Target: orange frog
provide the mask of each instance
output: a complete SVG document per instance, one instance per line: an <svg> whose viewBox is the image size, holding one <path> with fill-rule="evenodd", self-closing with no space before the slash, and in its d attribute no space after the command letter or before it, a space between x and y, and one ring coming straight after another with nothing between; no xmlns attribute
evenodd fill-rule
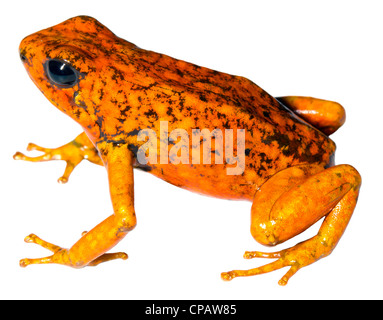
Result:
<svg viewBox="0 0 383 320"><path fill-rule="evenodd" d="M220 274L223 280L230 280L236 277L256 275L287 267L291 267L278 283L283 286L300 269L330 254L338 243L351 217L357 201L361 180L359 173L349 165L334 165L335 144L328 136L337 130L345 121L345 111L339 103L307 97L290 97L274 98L248 79L219 72L140 48L118 37L95 19L87 16L79 16L26 37L20 44L20 57L30 77L40 90L54 105L81 125L84 132L67 145L51 150L29 143L28 150L43 151L41 157L30 157L18 152L13 158L30 161L64 160L68 163L65 172L59 181L65 183L74 168L84 159L106 167L114 213L81 237L73 246L67 249L51 244L32 234L24 241L36 243L53 252L51 256L38 259L22 259L19 264L24 267L31 264L56 263L78 268L94 265L117 258L127 259L126 253L106 253L135 227L133 168L142 169L172 184L191 191L220 198L252 201L250 231L255 240L266 246L273 246L289 239L302 232L321 218L325 217L318 233L313 237L290 248L274 253L245 252L245 259L257 257L277 259L272 263L250 270L236 270ZM230 138L217 135L216 132L235 133L232 137L238 140L231 152L238 157L223 156L221 143L225 140L225 154L228 150L226 143ZM197 146L203 146L208 138L215 140L199 154L194 152ZM139 161L139 155L143 156L152 161ZM234 165L237 160L237 170L229 174ZM170 132L183 133L172 138ZM157 151L154 156L147 157L148 153ZM141 132L153 134L142 137ZM195 132L200 133L196 143ZM171 149L177 147L171 158ZM204 161L212 158L219 161ZM160 128L166 123L165 131ZM194 139L180 139L186 136Z"/></svg>

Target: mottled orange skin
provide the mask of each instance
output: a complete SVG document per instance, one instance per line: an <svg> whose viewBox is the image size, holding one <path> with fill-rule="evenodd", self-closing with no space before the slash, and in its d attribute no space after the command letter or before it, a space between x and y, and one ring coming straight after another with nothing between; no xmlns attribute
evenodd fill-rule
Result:
<svg viewBox="0 0 383 320"><path fill-rule="evenodd" d="M343 233L356 203L361 178L354 168L346 165L333 167L335 144L327 137L344 123L344 109L337 103L312 98L298 97L274 98L248 79L219 72L140 48L116 36L92 17L80 16L26 37L20 44L20 54L29 75L40 90L54 105L81 125L85 132L68 144L54 150L31 145L29 149L44 151L44 156L33 159L17 152L15 159L34 161L61 159L67 161L67 169L60 181L65 183L76 165L84 158L107 168L114 214L87 233L69 250L48 244L32 234L26 240L41 244L55 253L48 259L22 259L21 264L54 262L77 267L92 265L116 258L127 258L123 253L104 254L135 226L133 186L133 168L140 168L170 183L191 191L219 198L253 200L251 232L255 239L266 245L275 245L301 232L323 216L327 215L317 239L309 239L306 246L298 245L290 249L289 255L278 256L278 265L249 271L233 271L221 275L226 281L236 276L262 273L287 265L291 266L290 272L279 284L285 284L294 271L330 253ZM193 129L245 129L246 160L243 174L227 175L228 164L191 164L140 164L137 160L137 151L144 142L137 140L137 133L142 129L152 128L160 137L160 121L168 121L168 131L181 128L187 131L190 137ZM80 81L74 87L60 88L51 82L43 66L50 59L60 59L69 63L80 73ZM265 255L260 253L247 253L245 257ZM324 246L323 234L330 245ZM307 195L315 195L308 204ZM213 145L211 152L213 160L215 151ZM158 143L158 154L162 146ZM326 223L333 219L336 223Z"/></svg>

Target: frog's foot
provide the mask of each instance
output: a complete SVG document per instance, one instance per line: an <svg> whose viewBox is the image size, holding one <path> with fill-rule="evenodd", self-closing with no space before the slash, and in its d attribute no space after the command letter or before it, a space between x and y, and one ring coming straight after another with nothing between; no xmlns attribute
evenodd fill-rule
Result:
<svg viewBox="0 0 383 320"><path fill-rule="evenodd" d="M41 239L37 235L31 234L25 238L24 241L28 243L34 243L39 245L53 252L53 255L41 258L36 258L32 259L26 258L20 260L20 266L25 267L31 264L42 264L55 263L69 266L77 268L86 266L82 264L73 264L69 256L69 250L52 244ZM116 259L121 259L125 260L129 257L126 253L120 252L114 253L107 253L103 254L86 265L89 266L95 266L103 262L104 262Z"/></svg>
<svg viewBox="0 0 383 320"><path fill-rule="evenodd" d="M58 180L59 183L66 183L68 180L70 175L76 166L82 161L82 157L73 156L67 157L63 157L63 155L67 154L66 149L65 151L66 146L54 149L44 148L30 142L27 147L27 151L38 150L36 151L44 152L44 154L40 156L35 157L31 157L27 156L20 152L16 152L16 154L12 157L16 160L21 160L33 162L39 162L53 160L62 160L66 161L66 167L64 173Z"/></svg>
<svg viewBox="0 0 383 320"><path fill-rule="evenodd" d="M241 277L257 275L266 273L290 266L290 268L286 274L279 280L278 284L283 286L287 284L288 280L300 269L308 265L329 254L329 252L325 252L324 248L321 244L317 245L318 239L315 237L293 247L277 252L273 252L269 253L256 251L246 251L244 255L244 259L263 258L277 259L277 260L263 266L248 270L235 270L222 273L221 276L223 280L228 281L236 277ZM314 250L316 246L317 250Z"/></svg>
<svg viewBox="0 0 383 320"><path fill-rule="evenodd" d="M39 162L53 160L62 160L66 161L66 167L63 175L58 180L59 183L66 183L74 169L84 158L96 164L102 165L102 162L98 155L97 151L83 132L75 139L69 143L58 148L51 149L49 148L44 148L30 142L27 147L27 151L32 151L34 150L45 153L43 155L35 157L29 157L18 151L13 157L16 160L21 160L35 162Z"/></svg>

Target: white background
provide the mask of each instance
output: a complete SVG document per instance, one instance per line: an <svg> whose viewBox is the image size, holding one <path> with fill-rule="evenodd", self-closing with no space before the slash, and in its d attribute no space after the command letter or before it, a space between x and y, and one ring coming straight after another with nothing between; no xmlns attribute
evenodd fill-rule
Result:
<svg viewBox="0 0 383 320"><path fill-rule="evenodd" d="M382 299L382 229L383 225L382 198L382 116L383 60L382 37L383 26L381 1L94 1L8 1L1 5L1 87L0 246L0 298L7 299L306 299ZM33 265L23 269L17 264L20 258L45 256L51 253L36 245L23 243L24 237L32 232L55 244L69 248L80 236L82 231L90 229L112 213L105 170L85 161L76 169L67 185L59 185L56 181L64 171L65 162L29 163L11 159L15 151L24 151L29 141L48 147L57 147L71 140L82 131L77 124L53 107L32 83L19 60L18 45L22 38L31 33L54 25L79 14L92 15L118 35L142 47L217 70L247 77L275 96L290 95L306 95L340 102L347 109L347 122L333 137L337 144L336 163L350 163L360 171L363 181L359 202L346 232L332 255L298 272L285 288L276 284L288 268L264 275L223 282L219 273L237 268L249 269L271 262L267 260L243 260L242 255L245 250L273 251L289 247L315 234L319 224L297 237L275 248L266 248L255 242L249 233L251 203L220 200L193 194L170 185L146 173L135 172L136 208L139 224L113 251L125 251L130 255L127 261L118 260L95 267L77 270L57 265Z"/></svg>

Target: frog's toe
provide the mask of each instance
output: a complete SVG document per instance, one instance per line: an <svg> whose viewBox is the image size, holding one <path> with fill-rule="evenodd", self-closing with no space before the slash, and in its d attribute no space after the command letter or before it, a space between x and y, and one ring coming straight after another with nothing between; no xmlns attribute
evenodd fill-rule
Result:
<svg viewBox="0 0 383 320"><path fill-rule="evenodd" d="M269 253L257 251L246 251L243 256L246 259L250 259L259 257L264 258L280 258L280 252L271 252Z"/></svg>
<svg viewBox="0 0 383 320"><path fill-rule="evenodd" d="M35 264L41 264L52 263L52 257L54 256L48 256L50 257L38 258L31 259L27 258L21 259L19 263L20 267L26 268L28 265Z"/></svg>
<svg viewBox="0 0 383 320"><path fill-rule="evenodd" d="M28 243L36 243L38 237L34 234L31 234L27 236L24 238L24 240L27 244Z"/></svg>
<svg viewBox="0 0 383 320"><path fill-rule="evenodd" d="M24 240L27 243L34 243L39 245L53 252L56 252L63 248L57 246L43 240L36 235L32 233L25 237Z"/></svg>
<svg viewBox="0 0 383 320"><path fill-rule="evenodd" d="M35 151L33 150L44 152L48 152L52 150L50 149L44 148L37 145L33 143L29 143L27 147L27 151Z"/></svg>
<svg viewBox="0 0 383 320"><path fill-rule="evenodd" d="M122 252L117 252L115 253L106 253L97 258L89 263L87 266L96 266L101 263L117 259L127 260L128 259L128 255L126 253Z"/></svg>
<svg viewBox="0 0 383 320"><path fill-rule="evenodd" d="M288 280L301 268L297 265L293 265L283 277L279 280L278 284L282 286L285 286L288 282Z"/></svg>
<svg viewBox="0 0 383 320"><path fill-rule="evenodd" d="M68 177L63 176L59 178L58 178L57 182L61 184L63 184L67 183L69 179L68 178Z"/></svg>
<svg viewBox="0 0 383 320"><path fill-rule="evenodd" d="M253 269L245 270L234 270L227 272L225 272L221 274L221 278L226 281L231 280L236 277L241 277L252 276L267 273L272 271L277 270L287 265L282 259L278 259L278 260L268 264Z"/></svg>
<svg viewBox="0 0 383 320"><path fill-rule="evenodd" d="M30 264L29 261L29 259L21 259L19 262L20 267L23 267L24 268Z"/></svg>
<svg viewBox="0 0 383 320"><path fill-rule="evenodd" d="M26 156L22 153L21 152L17 152L13 155L13 159L16 160L24 160Z"/></svg>
<svg viewBox="0 0 383 320"><path fill-rule="evenodd" d="M236 277L235 271L231 271L227 272L222 272L221 275L222 280L227 281L229 281Z"/></svg>
<svg viewBox="0 0 383 320"><path fill-rule="evenodd" d="M50 150L52 149L47 149L39 147L33 144L29 144L27 148L27 151L31 151L35 150L39 151L44 152L44 154L40 156L33 157L27 156L21 152L17 152L13 155L13 159L17 160L21 160L33 162L39 162L52 160L56 160L60 159Z"/></svg>
<svg viewBox="0 0 383 320"><path fill-rule="evenodd" d="M75 168L81 161L82 160L76 160L78 161L74 162L70 160L66 160L66 167L63 175L58 179L58 183L63 184L67 183L71 174Z"/></svg>

